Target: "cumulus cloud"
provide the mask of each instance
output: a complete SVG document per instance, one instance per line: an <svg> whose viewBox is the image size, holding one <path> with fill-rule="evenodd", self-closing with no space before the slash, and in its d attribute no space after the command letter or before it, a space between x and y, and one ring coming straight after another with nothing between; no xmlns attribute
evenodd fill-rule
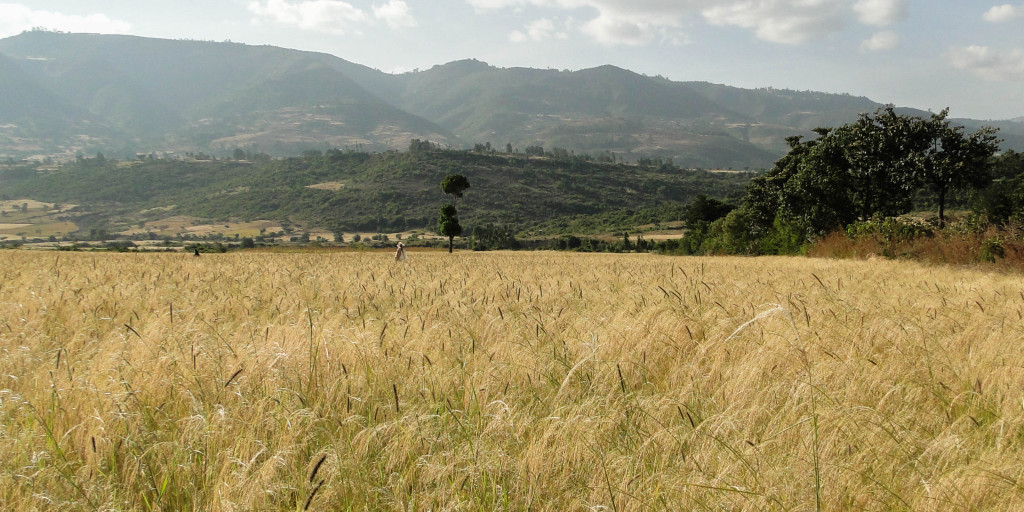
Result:
<svg viewBox="0 0 1024 512"><path fill-rule="evenodd" d="M69 32L106 33L126 33L132 28L128 22L113 19L103 14L98 13L85 15L70 15L57 12L41 10L34 10L20 4L0 3L0 37L18 34L23 31L38 27Z"/></svg>
<svg viewBox="0 0 1024 512"><path fill-rule="evenodd" d="M997 23L1010 21L1019 18L1024 17L1024 5L1015 6L1010 4L1003 4L998 6L994 6L984 13L983 19L988 22Z"/></svg>
<svg viewBox="0 0 1024 512"><path fill-rule="evenodd" d="M285 25L292 25L304 30L311 30L330 33L342 34L347 31L349 25L366 21L369 17L365 12L345 2L337 0L311 0L294 3L283 0L261 0L248 3L249 10L261 19Z"/></svg>
<svg viewBox="0 0 1024 512"><path fill-rule="evenodd" d="M722 26L736 26L753 31L759 39L779 43L796 44L819 38L843 29L846 21L882 28L907 18L909 0L464 0L479 10L532 7L539 9L574 10L573 15L582 19L578 29L597 41L608 44L640 45L656 41L678 41L689 18L700 17L712 24ZM866 44L877 48L893 42L894 35L884 33ZM518 30L514 37L524 41L530 37L528 33Z"/></svg>
<svg viewBox="0 0 1024 512"><path fill-rule="evenodd" d="M525 31L515 31L511 33L510 38L513 42L523 42L532 41L537 42L552 38L565 39L569 36L564 32L557 31L553 21L547 18L543 18L532 22L525 27Z"/></svg>
<svg viewBox="0 0 1024 512"><path fill-rule="evenodd" d="M853 9L862 23L875 26L885 26L906 19L907 15L907 6L908 0L859 0L853 5Z"/></svg>
<svg viewBox="0 0 1024 512"><path fill-rule="evenodd" d="M750 0L728 2L704 9L702 13L709 22L718 25L733 25L753 30L759 38L767 41L788 44L797 44L821 37L837 30L842 26L842 3L835 0Z"/></svg>
<svg viewBox="0 0 1024 512"><path fill-rule="evenodd" d="M255 15L257 20L263 20L285 25L291 25L301 29L336 34L344 34L360 24L381 21L394 28L415 26L416 22L409 11L408 5L402 0L389 0L386 4L373 7L372 14L349 3L341 0L303 0L296 2L285 0L258 0L248 3L248 9Z"/></svg>
<svg viewBox="0 0 1024 512"><path fill-rule="evenodd" d="M383 21L393 28L408 27L412 27L417 25L416 21L411 14L408 6L403 0L389 0L387 4L373 7L374 17L379 20Z"/></svg>
<svg viewBox="0 0 1024 512"><path fill-rule="evenodd" d="M999 51L986 46L973 45L965 47L955 47L948 50L947 57L953 66L958 69L968 70L986 79L1004 81L1024 81L1024 51L1018 50Z"/></svg>
<svg viewBox="0 0 1024 512"><path fill-rule="evenodd" d="M610 16L600 16L582 25L582 31L601 43L613 45L617 44L634 45L641 45L649 43L655 37L656 31L654 24L641 21L635 21L615 18Z"/></svg>
<svg viewBox="0 0 1024 512"><path fill-rule="evenodd" d="M579 31L602 43L633 45L643 44L659 38L675 41L683 39L667 32L681 26L683 18L714 2L713 0L465 0L468 4L478 9L522 8L528 6L561 10L581 10L580 16L585 19L579 25ZM514 40L523 41L531 38L527 32L515 31L512 36Z"/></svg>
<svg viewBox="0 0 1024 512"><path fill-rule="evenodd" d="M883 31L872 34L872 37L862 42L861 47L863 51L873 52L889 50L899 46L900 39L898 35L891 31Z"/></svg>

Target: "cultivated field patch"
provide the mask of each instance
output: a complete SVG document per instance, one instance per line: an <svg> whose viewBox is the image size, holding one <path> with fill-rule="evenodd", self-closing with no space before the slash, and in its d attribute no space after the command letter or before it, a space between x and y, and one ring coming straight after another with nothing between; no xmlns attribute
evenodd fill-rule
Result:
<svg viewBox="0 0 1024 512"><path fill-rule="evenodd" d="M10 510L58 509L277 510L1010 510L1024 508L1024 352L1024 276L889 261L841 261L799 258L695 258L628 254L411 252L406 263L395 263L389 251L284 253L158 254L0 252L0 501Z"/></svg>

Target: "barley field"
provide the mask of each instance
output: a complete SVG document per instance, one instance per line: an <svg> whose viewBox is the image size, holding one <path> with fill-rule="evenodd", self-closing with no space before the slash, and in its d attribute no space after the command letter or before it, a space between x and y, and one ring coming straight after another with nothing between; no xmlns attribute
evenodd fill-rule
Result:
<svg viewBox="0 0 1024 512"><path fill-rule="evenodd" d="M290 510L902 510L1024 510L1024 276L890 261L550 253L412 253L403 265L381 252L234 253L206 256L2 251L0 255L0 500L3 510L106 510L217 511Z"/></svg>

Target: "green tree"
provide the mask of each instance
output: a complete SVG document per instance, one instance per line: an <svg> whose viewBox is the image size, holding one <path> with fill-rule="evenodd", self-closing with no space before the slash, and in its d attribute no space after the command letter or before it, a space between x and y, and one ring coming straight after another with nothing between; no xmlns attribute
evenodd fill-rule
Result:
<svg viewBox="0 0 1024 512"><path fill-rule="evenodd" d="M910 210L913 192L917 189L921 157L929 144L929 127L927 122L920 118L897 114L893 106L887 106L871 114L862 114L856 122L837 128L826 135L824 143L841 152L842 157L828 162L828 166L841 166L848 176L853 205L860 220L875 216L896 216Z"/></svg>
<svg viewBox="0 0 1024 512"><path fill-rule="evenodd" d="M726 215L735 208L734 206L709 197L705 194L698 194L696 198L687 206L684 220L686 221L687 225L692 225L699 221L712 222Z"/></svg>
<svg viewBox="0 0 1024 512"><path fill-rule="evenodd" d="M429 151L432 149L432 145L430 141L426 140L415 139L411 139L408 151L413 153L420 152Z"/></svg>
<svg viewBox="0 0 1024 512"><path fill-rule="evenodd" d="M1011 149L1006 151L993 160L991 170L991 174L994 179L1013 179L1024 172L1024 153L1018 153Z"/></svg>
<svg viewBox="0 0 1024 512"><path fill-rule="evenodd" d="M446 194L454 196L455 200L462 197L464 191L470 187L470 185L467 178L460 174L449 174L441 181L441 189Z"/></svg>
<svg viewBox="0 0 1024 512"><path fill-rule="evenodd" d="M490 250L513 249L518 248L519 243L515 238L513 230L506 226L497 226L488 222L488 224L478 225L473 228L473 250Z"/></svg>
<svg viewBox="0 0 1024 512"><path fill-rule="evenodd" d="M803 142L799 136L786 139L791 148L789 153L776 162L770 171L753 179L748 187L742 208L748 222L751 236L757 239L766 236L775 230L777 219L784 219L787 224L793 224L806 233L805 237L832 231L856 219L859 209L855 206L854 186L840 145L831 140L832 129L818 129L818 139Z"/></svg>
<svg viewBox="0 0 1024 512"><path fill-rule="evenodd" d="M928 122L928 135L931 140L931 145L924 153L921 171L921 178L936 194L938 201L938 212L940 227L945 225L945 207L947 195L950 191L957 189L976 189L982 187L991 179L988 171L991 159L998 149L999 141L995 135L996 129L989 127L984 127L969 135L965 135L963 126L952 127L946 118L948 108L938 114L934 114Z"/></svg>
<svg viewBox="0 0 1024 512"><path fill-rule="evenodd" d="M463 229L459 222L457 209L453 204L449 203L441 207L438 219L438 229L440 234L448 238L449 242L448 249L451 254L453 250L453 238L461 235Z"/></svg>
<svg viewBox="0 0 1024 512"><path fill-rule="evenodd" d="M752 180L743 206L749 211L754 236L762 236L776 229L776 216L781 217L789 233L795 224L805 230L809 238L846 226L854 221L877 217L893 217L911 211L913 194L924 184L930 185L939 197L941 216L948 190L980 185L983 179L986 163L995 150L994 129L984 128L966 137L960 128L950 128L943 112L926 119L897 114L891 106L860 117L856 122L833 129L816 129L819 138L805 142L795 137L788 139L791 149L769 172Z"/></svg>
<svg viewBox="0 0 1024 512"><path fill-rule="evenodd" d="M453 196L453 203L448 203L441 207L438 222L439 233L449 238L449 254L453 249L453 237L462 235L462 227L459 222L458 217L458 213L454 203L462 196L464 191L470 187L467 177L460 174L449 174L440 182L441 190L446 194Z"/></svg>

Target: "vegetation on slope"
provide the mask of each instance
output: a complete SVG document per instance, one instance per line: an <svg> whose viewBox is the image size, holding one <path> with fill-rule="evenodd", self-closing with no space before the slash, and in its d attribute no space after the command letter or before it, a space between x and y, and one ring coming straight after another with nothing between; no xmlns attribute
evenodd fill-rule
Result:
<svg viewBox="0 0 1024 512"><path fill-rule="evenodd" d="M634 211L683 205L702 193L719 198L739 194L750 175L743 173L714 173L684 169L659 161L639 166L605 162L561 152L558 157L528 157L524 154L422 149L407 152L371 153L335 150L279 160L154 161L118 162L94 157L56 171L38 173L15 169L0 170L1 199L28 197L44 201L80 204L86 209L116 213L107 222L135 222L175 214L214 219L274 219L335 230L399 231L409 229L435 229L436 211L443 197L436 186L446 174L463 173L473 184L473 192L460 202L460 217L468 227L494 222L521 230L558 218L597 215L628 208Z"/></svg>
<svg viewBox="0 0 1024 512"><path fill-rule="evenodd" d="M785 137L810 134L815 127L842 124L880 106L871 100L844 95L768 89L744 90L715 84L671 81L609 66L573 71L493 67L479 61L458 61L419 72L390 75L327 54L224 42L166 40L119 35L53 33L37 30L0 40L0 76L5 94L0 100L0 154L19 158L36 155L69 156L102 152L115 158L132 158L136 152L166 151L228 154L237 148L283 156L307 150L337 147L377 150L400 149L413 137L458 147L478 141L524 148L531 145L556 146L593 154L612 152L631 161L646 157L670 158L687 167L764 168L787 151ZM1002 123L1007 148L1024 149L1024 124Z"/></svg>

